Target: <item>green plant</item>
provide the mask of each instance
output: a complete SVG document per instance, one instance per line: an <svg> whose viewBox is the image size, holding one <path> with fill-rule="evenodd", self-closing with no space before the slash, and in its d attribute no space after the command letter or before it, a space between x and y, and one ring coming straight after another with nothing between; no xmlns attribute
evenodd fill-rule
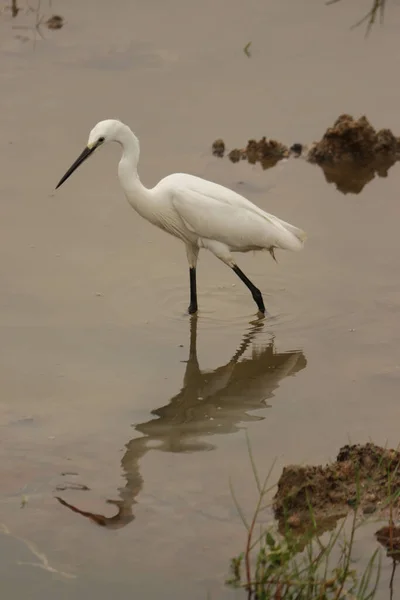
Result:
<svg viewBox="0 0 400 600"><path fill-rule="evenodd" d="M328 541L323 541L323 537L317 533L317 525L310 505L310 529L301 535L296 534L288 521L281 536L274 527L261 528L261 533L256 537L255 531L260 513L269 505L264 503L266 495L274 486L268 487L272 466L262 484L257 470L248 437L246 437L251 466L258 494L258 498L252 518L248 520L238 502L232 484L231 489L233 500L247 532L244 552L233 558L230 567L231 575L226 584L244 589L249 600L343 600L348 597L359 600L369 600L373 598L377 588L380 572L380 555L378 549L372 554L362 574L352 567L352 554L358 521L358 512L359 500L355 502L350 518L344 519L335 532L329 536ZM357 494L360 499L360 489Z"/></svg>

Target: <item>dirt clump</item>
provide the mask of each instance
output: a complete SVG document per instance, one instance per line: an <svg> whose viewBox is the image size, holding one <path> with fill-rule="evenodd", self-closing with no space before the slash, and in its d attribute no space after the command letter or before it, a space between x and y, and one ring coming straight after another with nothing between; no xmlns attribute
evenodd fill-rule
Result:
<svg viewBox="0 0 400 600"><path fill-rule="evenodd" d="M60 29L63 27L64 23L64 19L62 16L58 15L53 15L45 22L46 26L50 29L55 30Z"/></svg>
<svg viewBox="0 0 400 600"><path fill-rule="evenodd" d="M223 157L225 152L225 144L223 140L224 139L218 138L213 142L212 147L212 154L215 156L219 157Z"/></svg>
<svg viewBox="0 0 400 600"><path fill-rule="evenodd" d="M212 154L222 157L227 154L232 163L236 163L242 160L246 160L251 164L260 163L263 169L274 167L279 161L285 158L302 158L311 163L316 164L322 169L327 182L335 184L337 189L344 194L350 193L359 194L367 184L377 177L384 178L388 176L388 171L400 158L400 137L396 137L390 129L375 130L366 117L362 116L357 119L348 114L342 114L336 120L333 125L326 130L321 140L308 145L297 142L288 146L276 140L263 137L258 140L250 139L245 147L233 149L228 153L222 139L215 140L212 146Z"/></svg>
<svg viewBox="0 0 400 600"><path fill-rule="evenodd" d="M303 144L298 143L294 143L290 148L290 154L296 156L294 157L298 157L302 155L304 148Z"/></svg>
<svg viewBox="0 0 400 600"><path fill-rule="evenodd" d="M400 157L400 138L396 138L389 129L375 130L364 115L357 120L347 114L343 114L337 119L332 127L328 128L320 141L312 145L306 157L309 162L318 164L322 169L327 183L334 183L339 191L345 194L350 193L359 194L368 183L378 176L383 178L387 177L389 170Z"/></svg>
<svg viewBox="0 0 400 600"><path fill-rule="evenodd" d="M335 521L346 515L350 508L358 505L366 514L370 514L382 506L389 496L389 480L392 492L398 490L400 486L400 452L382 448L371 443L363 445L346 445L340 449L336 461L325 466L301 466L293 465L285 467L279 480L277 492L274 498L274 512L281 526L309 527L312 517L316 522ZM398 497L394 502L399 503Z"/></svg>
<svg viewBox="0 0 400 600"><path fill-rule="evenodd" d="M258 141L254 139L249 140L246 147L242 149L237 148L230 151L228 155L230 160L235 163L241 160L246 160L251 164L256 164L258 161L264 169L270 168L276 165L280 160L289 156L290 152L287 146L273 139L268 139L264 136Z"/></svg>
<svg viewBox="0 0 400 600"><path fill-rule="evenodd" d="M355 119L350 115L342 114L335 122L333 126L328 128L320 141L313 144L308 153L307 160L320 165L327 162L333 164L349 162L369 163L380 160L395 160L399 157L400 141L389 129L375 130L365 116Z"/></svg>

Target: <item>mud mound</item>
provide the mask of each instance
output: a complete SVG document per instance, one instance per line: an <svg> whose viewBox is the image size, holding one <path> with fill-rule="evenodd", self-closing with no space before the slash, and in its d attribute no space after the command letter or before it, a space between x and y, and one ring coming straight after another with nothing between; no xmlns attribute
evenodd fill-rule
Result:
<svg viewBox="0 0 400 600"><path fill-rule="evenodd" d="M324 466L291 466L285 467L279 480L277 492L274 499L274 511L281 524L286 523L292 527L305 528L309 525L312 513L316 521L334 521L346 515L350 507L358 503L365 514L375 512L389 495L389 479L392 492L398 490L400 485L400 453L394 450L387 450L370 443L364 445L347 445L341 448L335 462Z"/></svg>
<svg viewBox="0 0 400 600"><path fill-rule="evenodd" d="M212 154L219 157L223 157L225 152L225 144L223 140L219 138L213 142L212 147Z"/></svg>
<svg viewBox="0 0 400 600"><path fill-rule="evenodd" d="M271 162L277 162L292 155L296 157L303 155L308 161L322 166L326 164L335 165L343 164L354 165L375 165L378 172L380 164L387 168L400 158L400 138L396 137L389 129L383 129L376 131L365 116L355 119L350 115L343 114L338 117L333 126L328 128L319 142L314 142L308 150L303 144L295 143L290 148L279 141L262 137L258 142L254 139L249 140L245 148L235 148L229 152L228 156L233 163L245 159L254 165L257 161L269 168ZM212 143L212 153L218 156L225 156L225 143L221 138Z"/></svg>
<svg viewBox="0 0 400 600"><path fill-rule="evenodd" d="M389 129L375 130L364 115L357 120L347 114L341 114L332 127L328 128L320 141L313 144L308 153L307 160L313 163L322 164L326 162L331 163L353 162L368 163L379 160L397 160L400 149L400 141Z"/></svg>
<svg viewBox="0 0 400 600"><path fill-rule="evenodd" d="M263 169L267 169L276 165L280 160L289 156L290 152L289 148L283 144L275 140L269 139L262 137L259 141L252 139L249 140L245 148L235 148L228 153L229 158L233 164L242 160L246 160L251 164L260 163ZM213 155L221 157L225 155L225 142L221 139L216 139L212 145L212 151ZM297 154L299 146L301 149L301 144L296 144Z"/></svg>
<svg viewBox="0 0 400 600"><path fill-rule="evenodd" d="M327 182L335 184L338 190L345 194L350 193L359 194L365 186L376 177L386 177L390 168L400 159L400 138L396 137L389 129L383 129L376 131L365 116L355 119L350 115L342 113L332 126L328 128L319 142L315 142L309 147L299 143L292 144L290 148L281 142L263 137L258 141L253 139L249 140L245 148L235 148L228 153L229 159L235 163L245 159L252 164L260 163L263 169L268 169L276 165L280 160L291 156L297 158L301 157L314 164L318 164L322 168ZM212 146L212 153L220 157L224 156L226 151L225 144L222 139L217 139Z"/></svg>
<svg viewBox="0 0 400 600"><path fill-rule="evenodd" d="M283 144L275 140L269 140L265 137L263 137L258 141L253 139L249 140L245 149L234 149L229 154L229 159L233 162L237 162L240 160L246 160L251 164L260 163L263 169L267 169L273 166L283 158L289 157L289 149Z"/></svg>

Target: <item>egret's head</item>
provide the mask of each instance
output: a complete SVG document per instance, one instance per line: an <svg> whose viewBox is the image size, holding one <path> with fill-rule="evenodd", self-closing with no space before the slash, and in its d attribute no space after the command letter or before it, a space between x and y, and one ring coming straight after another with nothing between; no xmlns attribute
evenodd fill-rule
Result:
<svg viewBox="0 0 400 600"><path fill-rule="evenodd" d="M121 142L120 137L124 126L119 120L108 120L100 121L90 132L87 145L83 151L57 184L56 189L62 185L72 174L97 148L110 141Z"/></svg>
<svg viewBox="0 0 400 600"><path fill-rule="evenodd" d="M96 149L103 144L110 141L119 141L120 135L122 130L124 126L121 122L117 120L109 119L110 120L99 121L95 126L90 132L87 147Z"/></svg>

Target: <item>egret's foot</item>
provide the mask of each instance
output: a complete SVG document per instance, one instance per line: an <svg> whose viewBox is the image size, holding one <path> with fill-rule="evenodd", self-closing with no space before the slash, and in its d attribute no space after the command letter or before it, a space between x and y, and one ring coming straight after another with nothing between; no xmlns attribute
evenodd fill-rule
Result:
<svg viewBox="0 0 400 600"><path fill-rule="evenodd" d="M259 310L258 309L257 315L257 319L260 320L264 319L271 316L266 309L264 312Z"/></svg>
<svg viewBox="0 0 400 600"><path fill-rule="evenodd" d="M254 287L252 291L252 295L254 300L257 305L259 312L264 315L266 311L262 295L259 289Z"/></svg>
<svg viewBox="0 0 400 600"><path fill-rule="evenodd" d="M188 308L188 313L191 315L196 314L198 312L198 308L197 304L191 304Z"/></svg>

